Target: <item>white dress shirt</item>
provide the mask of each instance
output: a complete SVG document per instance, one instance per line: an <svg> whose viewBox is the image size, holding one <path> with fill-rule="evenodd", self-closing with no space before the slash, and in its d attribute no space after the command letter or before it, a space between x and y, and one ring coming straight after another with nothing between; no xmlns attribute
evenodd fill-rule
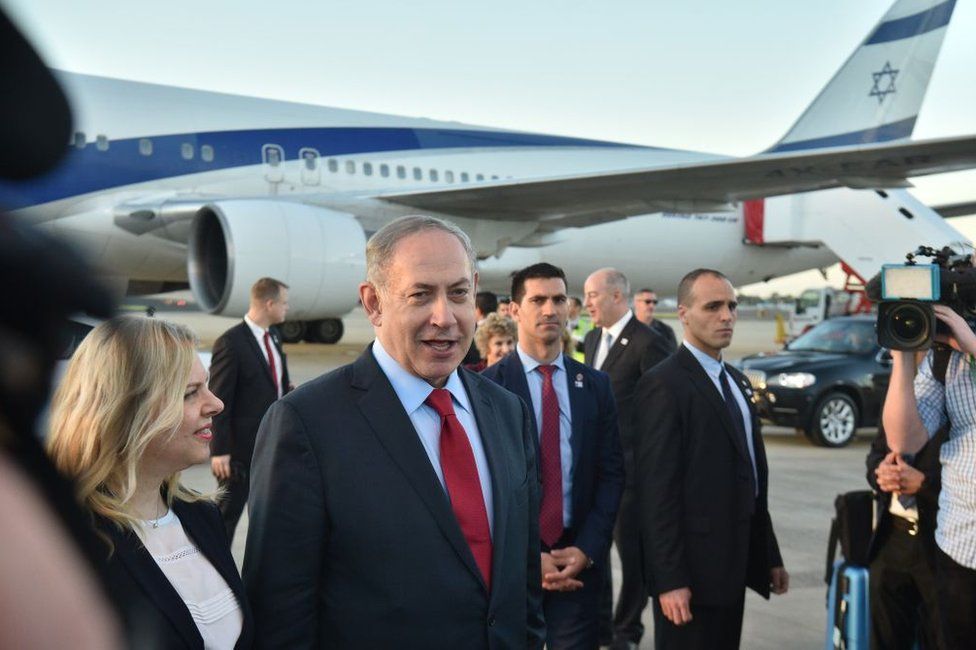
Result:
<svg viewBox="0 0 976 650"><path fill-rule="evenodd" d="M615 323L611 326L602 328L600 341L594 361L594 368L601 369L607 357L612 346L616 343L622 332L633 316L632 310L628 309L626 313Z"/></svg>
<svg viewBox="0 0 976 650"><path fill-rule="evenodd" d="M383 347L377 338L373 344L372 350L374 357L391 384L413 425L442 487L447 491L440 460L440 448L441 418L433 408L424 403L434 388L429 383L405 370ZM493 534L493 500L491 476L486 455L470 401L456 369L449 377L444 387L450 392L456 415L463 427L470 443L479 476L490 529Z"/></svg>
<svg viewBox="0 0 976 650"><path fill-rule="evenodd" d="M267 357L267 351L264 340L265 333L270 331L262 328L258 325L245 314L244 320L254 336L262 353L265 358L266 363L270 363ZM274 358L275 372L275 382L277 389L277 395L280 399L283 393L282 383L283 375L283 366L280 355L273 341L269 341L271 352Z"/></svg>

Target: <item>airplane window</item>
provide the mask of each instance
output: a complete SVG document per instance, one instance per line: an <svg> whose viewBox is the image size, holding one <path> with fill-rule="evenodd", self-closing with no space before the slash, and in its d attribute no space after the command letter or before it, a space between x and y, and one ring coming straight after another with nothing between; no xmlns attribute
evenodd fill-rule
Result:
<svg viewBox="0 0 976 650"><path fill-rule="evenodd" d="M139 140L139 153L144 156L148 156L152 155L153 151L153 145L151 140L147 138L143 138Z"/></svg>
<svg viewBox="0 0 976 650"><path fill-rule="evenodd" d="M493 180L497 180L500 178L496 175L492 175L491 178Z"/></svg>
<svg viewBox="0 0 976 650"><path fill-rule="evenodd" d="M484 181L485 179L484 175L479 173L479 174L476 175L476 180L479 181Z"/></svg>
<svg viewBox="0 0 976 650"><path fill-rule="evenodd" d="M386 164L381 164L379 169L380 171L380 175L385 178L385 177L389 177L390 173L389 166Z"/></svg>
<svg viewBox="0 0 976 650"><path fill-rule="evenodd" d="M413 170L413 176L415 180L422 180L423 176L422 171L419 167L414 167Z"/></svg>
<svg viewBox="0 0 976 650"><path fill-rule="evenodd" d="M193 144L189 143L183 143L181 146L181 155L184 160L189 160L193 159L194 155L194 148ZM269 159L270 161L270 154Z"/></svg>
<svg viewBox="0 0 976 650"><path fill-rule="evenodd" d="M214 148L210 145L201 145L200 151L201 159L206 162L212 162L214 159Z"/></svg>
<svg viewBox="0 0 976 650"><path fill-rule="evenodd" d="M317 167L319 155L318 151L312 148L302 148L299 152L300 157L303 158L305 169L309 171L315 171Z"/></svg>
<svg viewBox="0 0 976 650"><path fill-rule="evenodd" d="M284 157L284 153L282 149L279 145L271 144L267 144L262 147L262 155L264 163L272 167L278 167L281 163ZM192 145L185 145L183 147L190 146L190 152L192 158Z"/></svg>
<svg viewBox="0 0 976 650"><path fill-rule="evenodd" d="M469 174L466 172L462 172L460 176L460 178L461 182L465 182L463 183L469 182Z"/></svg>
<svg viewBox="0 0 976 650"><path fill-rule="evenodd" d="M454 175L453 171L446 171L445 174L445 178L446 182L451 183L455 182L454 181Z"/></svg>
<svg viewBox="0 0 976 650"><path fill-rule="evenodd" d="M363 173L368 176L371 176L373 171L372 163L367 162L363 164Z"/></svg>
<svg viewBox="0 0 976 650"><path fill-rule="evenodd" d="M107 151L109 147L109 141L107 136L101 134L96 136L96 148L100 151Z"/></svg>
<svg viewBox="0 0 976 650"><path fill-rule="evenodd" d="M338 169L338 162L334 159L329 159L327 162L327 166L329 171L335 173Z"/></svg>
<svg viewBox="0 0 976 650"><path fill-rule="evenodd" d="M433 182L437 182L438 180L438 171L435 169L430 169L429 172L429 179Z"/></svg>
<svg viewBox="0 0 976 650"><path fill-rule="evenodd" d="M406 177L406 170L404 166L399 164L396 168L396 173L398 178L401 179L405 179Z"/></svg>
<svg viewBox="0 0 976 650"><path fill-rule="evenodd" d="M82 132L76 132L74 135L74 146L78 149L83 149L86 145L86 135Z"/></svg>
<svg viewBox="0 0 976 650"><path fill-rule="evenodd" d="M350 160L348 160L345 165L346 171L346 172L350 174L354 174L355 172L356 166L354 161Z"/></svg>

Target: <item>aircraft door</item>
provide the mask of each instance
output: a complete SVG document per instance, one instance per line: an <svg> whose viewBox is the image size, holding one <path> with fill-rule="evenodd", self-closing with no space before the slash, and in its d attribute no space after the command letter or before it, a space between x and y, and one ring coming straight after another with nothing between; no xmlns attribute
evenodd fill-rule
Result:
<svg viewBox="0 0 976 650"><path fill-rule="evenodd" d="M270 185L269 190L271 194L277 194L279 184L283 182L284 178L284 171L283 167L284 159L284 151L280 145L272 144L265 144L262 148L262 158L264 170L264 176Z"/></svg>
<svg viewBox="0 0 976 650"><path fill-rule="evenodd" d="M321 177L319 153L316 149L306 147L299 150L299 157L302 163L301 172L301 180L304 185L316 186L320 184Z"/></svg>

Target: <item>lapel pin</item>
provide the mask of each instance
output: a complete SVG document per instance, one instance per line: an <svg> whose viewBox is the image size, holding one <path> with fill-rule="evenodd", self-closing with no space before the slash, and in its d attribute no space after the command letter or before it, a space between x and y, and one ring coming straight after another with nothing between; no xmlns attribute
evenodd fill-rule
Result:
<svg viewBox="0 0 976 650"><path fill-rule="evenodd" d="M622 345L626 346L629 342L630 341L626 338L622 338L620 341L621 345Z"/></svg>
<svg viewBox="0 0 976 650"><path fill-rule="evenodd" d="M576 374L575 385L578 389L583 387L583 377L582 373Z"/></svg>

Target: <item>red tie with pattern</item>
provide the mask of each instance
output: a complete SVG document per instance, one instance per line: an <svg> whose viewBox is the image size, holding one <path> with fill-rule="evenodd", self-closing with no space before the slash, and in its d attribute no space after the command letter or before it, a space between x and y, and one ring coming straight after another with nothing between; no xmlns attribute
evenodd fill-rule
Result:
<svg viewBox="0 0 976 650"><path fill-rule="evenodd" d="M489 590L491 586L492 544L486 508L473 452L467 435L455 413L450 392L445 389L434 389L429 395L425 402L441 416L441 429L439 445L441 467L451 504L460 527Z"/></svg>
<svg viewBox="0 0 976 650"><path fill-rule="evenodd" d="M554 365L541 365L537 367L543 378L542 393L542 413L540 451L540 460L542 479L542 495L540 507L540 538L550 548L557 542L564 532L563 521L563 495L560 438L560 417L558 399L553 383L553 374L556 369Z"/></svg>
<svg viewBox="0 0 976 650"><path fill-rule="evenodd" d="M269 363L270 374L274 385L275 385L276 395L278 394L279 384L277 377L276 365L270 342L270 332L265 331L263 339Z"/></svg>

